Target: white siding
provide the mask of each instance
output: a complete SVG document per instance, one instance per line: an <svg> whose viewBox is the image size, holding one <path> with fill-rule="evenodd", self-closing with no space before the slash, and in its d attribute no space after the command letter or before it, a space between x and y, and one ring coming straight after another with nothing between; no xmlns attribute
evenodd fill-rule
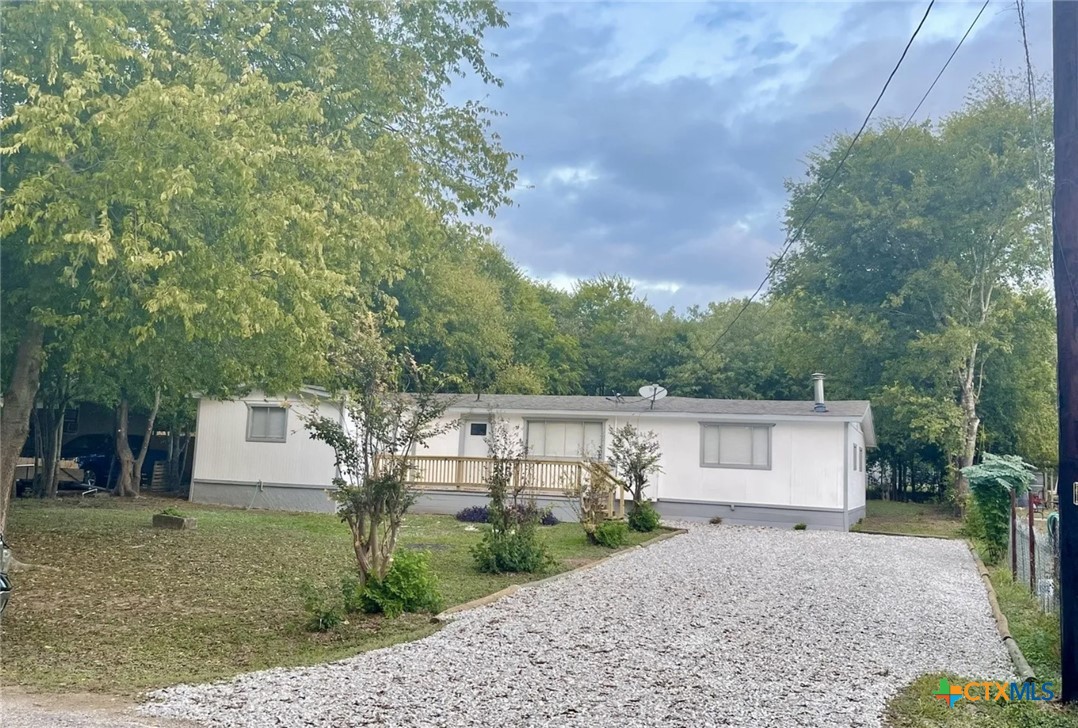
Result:
<svg viewBox="0 0 1078 728"><path fill-rule="evenodd" d="M849 445L846 456L847 462L850 467L848 481L847 510L853 510L865 506L867 481L867 454L864 449L864 435L859 425L852 423L849 426ZM853 466L853 453L855 445L860 455L856 470Z"/></svg>
<svg viewBox="0 0 1078 728"><path fill-rule="evenodd" d="M193 480L244 483L256 482L329 487L335 474L333 452L329 446L311 439L305 429L301 417L311 411L311 406L302 400L291 400L287 415L285 443L247 441L248 403L255 405L281 402L282 398L266 397L260 393L253 393L240 400L220 401L203 398L199 401L196 449L193 470ZM321 415L337 419L341 414L335 404L323 403L317 406Z"/></svg>
<svg viewBox="0 0 1078 728"><path fill-rule="evenodd" d="M668 418L634 415L607 419L603 447L608 447L609 429L629 422L642 429L655 431L661 444L663 472L654 476L645 494L652 499L685 500L841 509L843 505L844 430L846 423L839 421L805 422L777 422L771 430L771 469L701 467L701 420L694 418ZM456 455L460 453L460 432L455 430L431 440L421 454ZM498 413L512 427L520 427L522 436L526 433L525 420L539 419L562 420L563 416L555 414L544 416L539 413ZM448 412L447 419L457 420L463 415ZM864 500L863 485L860 498Z"/></svg>
<svg viewBox="0 0 1078 728"><path fill-rule="evenodd" d="M803 423L777 422L771 431L771 469L700 467L700 422L693 420L654 420L641 418L637 426L653 430L658 434L663 454L663 472L657 479L657 489L650 489L649 496L658 499L826 508L842 508L843 461L842 456L844 422Z"/></svg>
<svg viewBox="0 0 1078 728"><path fill-rule="evenodd" d="M662 452L662 472L654 476L646 494L650 499L770 506L852 510L865 505L865 472L852 467L853 444L863 447L864 439L859 426L836 420L777 421L769 423L757 418L745 419L746 424L771 424L770 468L701 467L701 422L739 422L738 418L676 417L646 414L582 416L561 412L497 412L526 438L528 420L581 421L604 419L603 448L609 448L609 429L630 422L640 428L657 432ZM309 409L305 402L294 400L288 416L286 443L248 442L246 437L247 403L264 403L268 400L258 393L239 401L200 400L194 481L246 483L262 482L312 487L329 487L334 475L332 449L307 437L300 416ZM462 452L462 430L454 427L418 449L418 454L457 456ZM485 418L485 412L447 412L445 420L455 422ZM337 405L323 402L319 409L325 416L339 417Z"/></svg>

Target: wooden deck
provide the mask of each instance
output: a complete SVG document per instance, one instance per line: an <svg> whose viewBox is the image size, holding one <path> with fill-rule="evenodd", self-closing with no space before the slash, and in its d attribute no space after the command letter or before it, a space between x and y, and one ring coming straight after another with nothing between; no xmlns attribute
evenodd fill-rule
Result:
<svg viewBox="0 0 1078 728"><path fill-rule="evenodd" d="M625 490L604 464L568 459L542 459L528 458L514 464L513 488L522 488L525 493L538 496L575 497L586 480L593 477L609 477L615 484L610 500L610 514L624 515ZM476 457L419 455L410 457L414 479L410 483L419 489L448 490L467 492L485 492L493 461L488 458Z"/></svg>

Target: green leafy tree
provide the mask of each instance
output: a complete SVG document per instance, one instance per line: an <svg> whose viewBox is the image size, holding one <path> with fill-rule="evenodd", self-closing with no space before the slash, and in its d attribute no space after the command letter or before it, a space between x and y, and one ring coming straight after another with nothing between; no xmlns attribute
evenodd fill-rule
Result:
<svg viewBox="0 0 1078 728"><path fill-rule="evenodd" d="M626 484L633 499L634 510L645 501L645 491L651 476L662 471L660 463L662 455L657 436L653 431L643 431L631 423L626 423L620 427L611 429L610 453L608 459L608 463Z"/></svg>
<svg viewBox="0 0 1078 728"><path fill-rule="evenodd" d="M1054 307L1049 293L1039 288L1002 299L997 334L998 344L990 354L984 369L984 391L981 402L981 410L985 425L982 439L985 449L996 452L1013 452L1039 467L1052 468L1058 464L1058 419L1056 377L1056 328Z"/></svg>
<svg viewBox="0 0 1078 728"><path fill-rule="evenodd" d="M593 280L578 282L572 294L564 303L564 309L559 312L562 329L579 341L582 376L581 385L585 393L593 395L629 394L645 383L634 370L639 359L638 351L648 329L657 325L657 314L645 300L636 297L632 284L626 279L619 277L600 277Z"/></svg>
<svg viewBox="0 0 1078 728"><path fill-rule="evenodd" d="M634 530L651 533L659 524L660 516L645 495L649 479L655 474L661 472L661 450L657 435L652 431L642 431L630 422L620 427L611 429L610 453L607 461L630 492L633 502L627 524Z"/></svg>
<svg viewBox="0 0 1078 728"><path fill-rule="evenodd" d="M985 355L997 348L1001 303L1012 293L1037 285L1046 270L1048 249L1044 218L1035 191L1047 181L1038 176L1039 139L1051 138L1046 129L1034 130L1024 96L1003 77L984 78L974 88L965 106L933 127L927 124L907 129L890 122L864 135L806 228L801 243L780 265L777 292L789 301L805 348L814 348L830 360L827 370L862 396L891 395L892 403L913 392L925 395L926 413L901 417L928 432L954 420L951 403L958 408L957 432L934 436L959 471L973 462L978 438ZM805 219L825 180L831 177L849 140L839 136L811 161L807 182L792 184L788 218L792 226ZM965 491L964 477L957 478L960 501ZM1041 110L1036 119L1043 125L1050 115Z"/></svg>
<svg viewBox="0 0 1078 728"><path fill-rule="evenodd" d="M809 375L821 366L812 352L803 356L791 349L789 306L782 300L746 303L742 298L708 304L705 310L695 307L688 312L686 333L679 354L670 366L667 376L656 379L668 385L672 392L686 396L700 396L730 399L804 399L809 385ZM791 374L791 367L800 367L800 371ZM667 348L676 350L677 344Z"/></svg>
<svg viewBox="0 0 1078 728"><path fill-rule="evenodd" d="M115 381L104 388L123 394L183 382L171 363L208 358L196 390L214 394L254 386L280 391L329 373L324 360L339 321L349 321L409 265L415 242L443 234L450 215L492 211L505 202L515 178L482 104L450 104L443 92L454 75L468 71L485 82L498 82L487 69L481 42L485 29L505 23L493 2L457 4L339 2L7 3L0 6L4 31L1 131L5 198L0 227L3 238L4 400L0 429L0 529L49 340L60 334L69 340L76 361L90 361L97 342L106 342L115 363L144 379L141 385ZM131 396L117 396L118 407L131 406ZM149 352L155 339L169 344Z"/></svg>
<svg viewBox="0 0 1078 728"><path fill-rule="evenodd" d="M397 339L401 348L411 350L419 360L430 364L453 381L458 391L492 391L499 375L512 359L512 342L499 286L466 261L442 257L405 277L391 292L398 302L397 312L402 322Z"/></svg>
<svg viewBox="0 0 1078 728"><path fill-rule="evenodd" d="M448 402L433 395L423 387L424 373L412 360L389 353L373 317L359 319L352 333L336 346L332 358L335 368L334 385L342 396L342 417L326 417L315 410L305 417L305 426L312 438L327 443L334 451L337 472L331 493L339 516L350 528L360 594L370 582L383 583L393 564L393 557L405 513L416 499L413 455L416 449L432 438L455 427L456 421L442 418ZM399 394L406 387L414 391L409 395Z"/></svg>

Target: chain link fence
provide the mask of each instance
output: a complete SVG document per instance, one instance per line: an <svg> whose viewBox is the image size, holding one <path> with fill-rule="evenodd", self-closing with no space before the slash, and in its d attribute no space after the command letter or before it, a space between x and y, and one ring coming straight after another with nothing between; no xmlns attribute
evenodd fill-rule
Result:
<svg viewBox="0 0 1078 728"><path fill-rule="evenodd" d="M1059 608L1058 568L1059 558L1058 517L1050 513L1047 518L1039 514L1034 518L1031 530L1027 512L1023 509L1018 511L1012 522L1007 564L1011 567L1016 583L1027 586L1038 601L1042 610L1047 613L1056 613Z"/></svg>

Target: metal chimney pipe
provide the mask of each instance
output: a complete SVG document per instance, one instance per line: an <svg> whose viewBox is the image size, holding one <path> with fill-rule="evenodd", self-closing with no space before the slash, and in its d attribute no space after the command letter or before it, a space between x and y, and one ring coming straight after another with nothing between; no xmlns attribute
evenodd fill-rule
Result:
<svg viewBox="0 0 1078 728"><path fill-rule="evenodd" d="M814 412L825 412L827 411L824 393L824 383L825 375L821 372L812 374L814 389L815 402L814 407Z"/></svg>

